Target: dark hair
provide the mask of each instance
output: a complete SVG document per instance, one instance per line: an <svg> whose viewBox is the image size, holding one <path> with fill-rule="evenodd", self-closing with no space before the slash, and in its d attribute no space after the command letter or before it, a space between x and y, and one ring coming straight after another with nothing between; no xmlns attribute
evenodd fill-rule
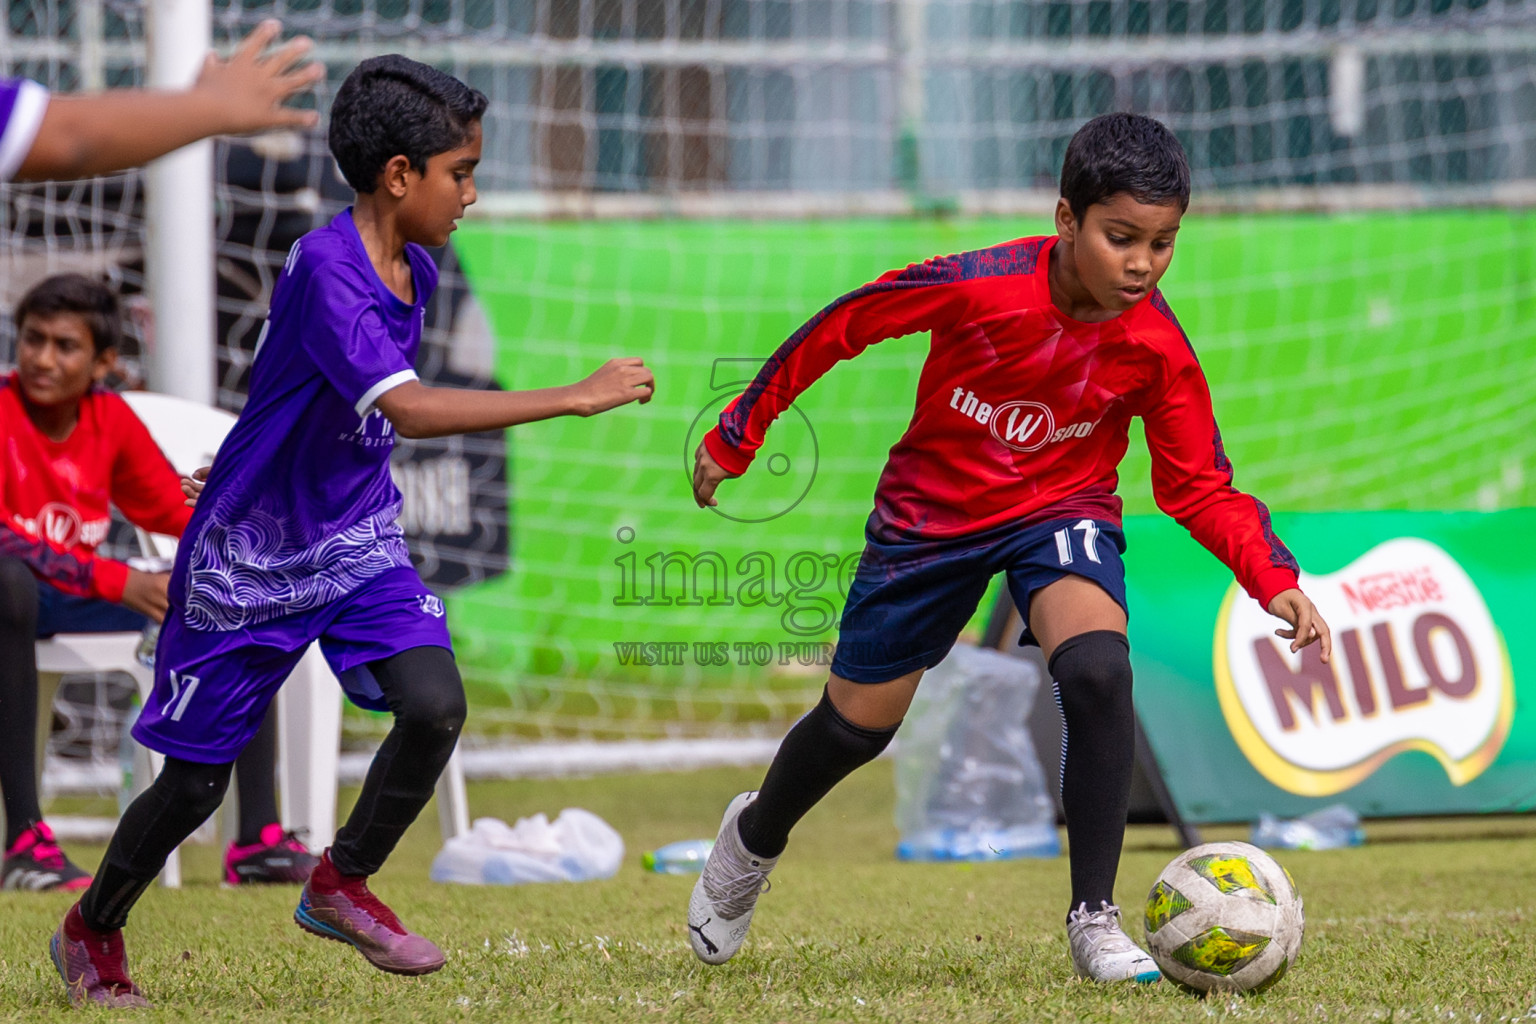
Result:
<svg viewBox="0 0 1536 1024"><path fill-rule="evenodd" d="M470 126L481 118L489 102L485 95L441 71L396 53L363 60L347 77L338 90L331 108L328 145L347 183L358 193L372 193L387 162L396 155L404 155L416 171L425 173L428 158L463 144L470 134Z"/></svg>
<svg viewBox="0 0 1536 1024"><path fill-rule="evenodd" d="M61 313L69 313L81 316L91 334L96 354L118 347L121 335L120 309L116 294L104 283L79 274L69 273L46 278L26 292L14 310L14 323L19 330L28 316L48 317Z"/></svg>
<svg viewBox="0 0 1536 1024"><path fill-rule="evenodd" d="M1139 202L1155 204L1176 204L1183 210L1188 208L1190 193L1190 171L1183 147L1167 127L1155 119L1130 113L1110 113L1093 118L1077 131L1067 147L1061 177L1061 196L1068 201L1075 218L1081 222L1091 204L1103 202L1118 194L1129 194Z"/></svg>

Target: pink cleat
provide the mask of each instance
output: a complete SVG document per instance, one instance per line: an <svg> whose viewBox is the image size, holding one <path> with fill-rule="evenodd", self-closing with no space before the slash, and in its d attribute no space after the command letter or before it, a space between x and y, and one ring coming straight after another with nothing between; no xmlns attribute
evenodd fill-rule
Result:
<svg viewBox="0 0 1536 1024"><path fill-rule="evenodd" d="M250 884L304 884L320 861L299 840L294 832L284 830L280 823L272 823L263 828L257 843L244 846L231 843L226 850L224 859L225 883L231 886Z"/></svg>
<svg viewBox="0 0 1536 1024"><path fill-rule="evenodd" d="M5 852L3 864L0 868L0 888L11 890L54 891L76 892L88 888L92 880L90 875L68 860L57 844L52 829L44 822L39 821L26 830Z"/></svg>
<svg viewBox="0 0 1536 1024"><path fill-rule="evenodd" d="M67 988L71 1003L77 1007L92 1003L111 1008L148 1008L150 1004L128 975L122 931L97 932L85 925L77 903L69 911L50 942L50 957Z"/></svg>
<svg viewBox="0 0 1536 1024"><path fill-rule="evenodd" d="M295 922L304 930L316 935L352 945L372 964L383 971L404 975L420 975L437 971L445 965L444 953L430 940L407 931L393 912L368 889L366 876L343 876L332 864L327 850L305 886L294 915Z"/></svg>

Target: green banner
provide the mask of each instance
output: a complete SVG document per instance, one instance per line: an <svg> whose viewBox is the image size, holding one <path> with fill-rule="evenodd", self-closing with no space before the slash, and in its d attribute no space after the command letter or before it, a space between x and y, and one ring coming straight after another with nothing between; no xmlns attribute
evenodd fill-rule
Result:
<svg viewBox="0 0 1536 1024"><path fill-rule="evenodd" d="M718 553L732 569L754 551L773 555L782 581L791 559L857 555L879 470L909 421L928 339L913 337L877 345L818 380L768 435L789 466L764 464L722 488L719 514L695 510L688 488L697 437L787 336L834 297L907 262L1051 230L1048 220L995 218L797 221L466 222L453 242L494 334L497 382L509 389L569 383L615 355L644 355L662 382L652 403L591 419L564 418L518 427L509 438L512 572L449 598L456 639L469 674L502 687L535 676L633 681L615 643L834 639L830 623L813 637L786 631L770 607L707 604L627 606L622 566L633 551L645 580L650 557ZM1285 510L1404 507L1455 509L1536 504L1536 436L1527 398L1536 388L1536 291L1536 215L1502 210L1187 218L1164 289L1190 336L1213 389L1218 418L1243 486ZM1119 472L1128 510L1152 514L1148 456L1137 432ZM1316 424L1317 444L1299 452L1285 423ZM689 665L701 686L719 685L719 667ZM732 662L736 684L763 674ZM831 583L820 592L841 607Z"/></svg>
<svg viewBox="0 0 1536 1024"><path fill-rule="evenodd" d="M1183 815L1195 822L1250 820L1264 810L1286 817L1342 801L1366 816L1514 812L1536 808L1536 632L1530 627L1536 552L1526 540L1536 533L1536 508L1491 513L1360 512L1275 515L1275 527L1304 565L1302 584L1334 631L1333 657L1326 665L1316 644L1295 655L1273 631L1282 625L1235 586L1228 570L1165 517L1131 517L1126 522L1128 580L1137 708L1168 786Z"/></svg>

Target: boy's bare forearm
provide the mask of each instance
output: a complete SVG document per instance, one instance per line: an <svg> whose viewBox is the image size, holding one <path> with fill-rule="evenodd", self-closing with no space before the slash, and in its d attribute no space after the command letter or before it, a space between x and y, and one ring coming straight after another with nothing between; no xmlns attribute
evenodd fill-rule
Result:
<svg viewBox="0 0 1536 1024"><path fill-rule="evenodd" d="M402 437L419 439L495 430L560 416L583 414L578 395L571 385L524 391L502 392L426 386L416 381L393 389L380 396L377 405Z"/></svg>
<svg viewBox="0 0 1536 1024"><path fill-rule="evenodd" d="M654 393L654 376L637 356L610 359L585 379L565 386L515 392L482 391L430 387L412 380L381 394L376 404L402 437L426 438L499 429L565 415L590 416L634 402L647 403Z"/></svg>
<svg viewBox="0 0 1536 1024"><path fill-rule="evenodd" d="M287 101L312 87L324 73L322 65L304 62L313 42L302 36L273 47L282 29L277 21L269 19L253 30L227 59L208 55L194 83L185 90L116 90L84 96L51 96L36 136L17 173L22 180L64 179L89 176L142 164L205 137L221 134L241 134L283 128L306 129L317 123L317 113L283 106Z"/></svg>
<svg viewBox="0 0 1536 1024"><path fill-rule="evenodd" d="M17 176L26 180L65 179L92 176L142 164L205 137L233 130L218 100L197 90L165 91L123 90L84 96L56 96L51 99L34 143Z"/></svg>

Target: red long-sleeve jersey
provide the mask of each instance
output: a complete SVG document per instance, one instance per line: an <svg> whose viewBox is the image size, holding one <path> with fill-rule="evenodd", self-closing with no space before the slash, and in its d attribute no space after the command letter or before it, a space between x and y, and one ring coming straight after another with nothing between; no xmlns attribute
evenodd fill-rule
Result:
<svg viewBox="0 0 1536 1024"><path fill-rule="evenodd" d="M130 522L149 531L180 537L193 511L185 506L178 476L139 419L119 395L94 389L81 400L78 421L67 440L56 443L41 433L26 414L15 374L0 383L0 554L22 559L37 577L68 593L120 602L129 568L123 563L95 556L95 549L106 538L110 523L109 503L116 504Z"/></svg>
<svg viewBox="0 0 1536 1024"><path fill-rule="evenodd" d="M1264 608L1280 591L1297 586L1297 562L1271 528L1268 510L1260 501L1235 489L1203 372L1173 313L1158 290L1118 317L1092 325L1067 318L1051 302L1047 273L1055 236L1017 240L896 270L830 304L785 341L704 439L709 453L729 474L745 473L773 420L831 366L884 339L931 331L931 348L920 377L914 419L892 450L876 490L872 529L880 539L957 537L1013 522L1025 525L1060 518L1090 517L1119 523L1122 505L1115 492L1132 416L1142 416L1152 461L1152 485L1157 504L1230 568L1240 583Z"/></svg>

